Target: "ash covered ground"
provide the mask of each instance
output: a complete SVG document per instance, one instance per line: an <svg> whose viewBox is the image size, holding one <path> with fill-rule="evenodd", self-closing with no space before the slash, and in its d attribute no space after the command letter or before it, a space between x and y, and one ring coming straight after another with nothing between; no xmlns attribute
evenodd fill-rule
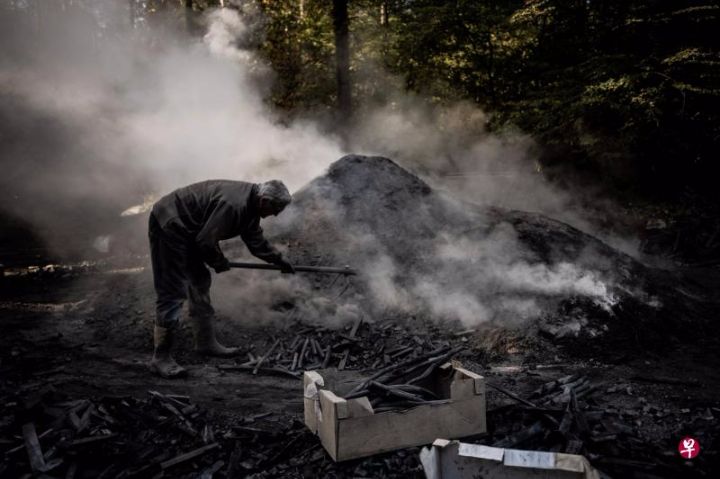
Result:
<svg viewBox="0 0 720 479"><path fill-rule="evenodd" d="M361 272L357 277L286 275L261 271L233 271L214 278L213 294L224 342L242 344L246 353L234 360L209 360L192 353L188 331L181 344L177 359L191 368L188 380L170 381L150 377L144 366L150 357L154 297L147 253L142 245L144 217L116 231L114 254L82 265L30 269L7 267L0 295L2 326L0 441L4 455L0 477L16 477L31 471L23 444L23 425L34 424L53 477L99 477L152 477L163 470L168 477L196 477L204 471L214 477L422 477L416 448L336 465L327 458L315 437L303 429L300 371L326 365L367 372L441 347L462 348L455 358L501 388L544 406L542 412L562 420L566 404L532 395L539 386L570 375L583 389L577 406L589 420L563 431L501 392L488 389L488 434L472 441L536 449L581 452L611 477L713 477L717 470L717 419L720 415L715 292L720 280L717 269L664 270L648 267L587 234L539 214L478 206L441 192L386 158L347 156L296 193L293 206L266 227L266 233L297 264L353 266ZM699 438L704 452L694 463L680 460L675 447L685 434ZM230 258L245 255L239 242L223 245ZM311 344L301 366L292 357L302 343ZM196 457L173 463L173 457L205 447ZM258 356L270 356L253 376Z"/></svg>

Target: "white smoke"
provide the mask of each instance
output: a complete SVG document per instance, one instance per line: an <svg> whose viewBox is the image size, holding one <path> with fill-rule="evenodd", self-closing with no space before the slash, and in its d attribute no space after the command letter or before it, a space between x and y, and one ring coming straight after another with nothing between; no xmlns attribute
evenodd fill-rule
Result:
<svg viewBox="0 0 720 479"><path fill-rule="evenodd" d="M243 20L237 11L228 9L213 10L208 15L208 31L204 37L204 41L212 54L224 57L241 64L247 65L251 65L257 61L256 56L251 52L237 47L238 41L250 34L249 26Z"/></svg>
<svg viewBox="0 0 720 479"><path fill-rule="evenodd" d="M112 223L123 210L141 201L147 193L162 193L192 182L215 177L256 181L279 177L295 190L325 171L326 166L344 154L339 141L310 120L285 122L267 104L274 73L257 55L250 37L257 34L257 25L246 21L258 13L250 10L219 9L207 15L207 33L201 41L189 41L186 37L157 29L152 40L118 25L99 34L96 25L77 24L77 18L89 12L79 7L55 14L52 29L36 31L32 42L13 42L21 51L22 61L4 60L0 70L0 113L13 111L22 144L36 148L0 149L15 185L22 185L25 200L3 206L44 227L67 228L68 216L77 215L79 225L73 224L72 232L88 230L92 214ZM396 102L361 111L350 136L355 151L383 154L419 170L457 195L484 203L550 212L567 220L580 217L568 211L569 198L545 183L532 162L532 140L513 131L502 135L488 133L486 114L467 102L439 109L399 92ZM606 304L613 303L606 284L596 273L567 264L545 265L532 260L509 231L499 227L484 241L439 237L431 254L446 267L400 279L400 268L385 251L374 251L364 269L369 278L372 296L380 305L407 311L423 307L439 317L456 319L469 326L507 314L527 319L540 311L536 296L586 295ZM229 280L223 280L240 302L254 305L240 316L256 320L279 298L315 298L298 305L305 315L343 322L360 314L354 298L334 303L332 296L321 297L303 280L283 278L260 282L260 286L233 290ZM353 236L355 247L364 252L373 249L373 237ZM97 10L110 5L114 19L119 13L119 1L98 2ZM446 175L469 172L478 175L453 182ZM6 98L20 102L22 109L16 112ZM24 121L37 130L25 136ZM118 211L97 211L107 203ZM50 141L47 132L48 123L57 142ZM82 204L78 212L62 206ZM224 308L234 308L239 303L232 299Z"/></svg>
<svg viewBox="0 0 720 479"><path fill-rule="evenodd" d="M208 15L209 29L203 43L166 53L153 67L157 76L155 97L160 99L150 108L141 108L124 121L131 141L141 148L140 156L150 162L166 188L208 178L232 178L254 181L272 178L283 178L291 188L298 188L318 174L342 153L334 138L319 132L314 124L297 122L284 127L267 108L263 83L271 76L254 52L237 48L249 30L236 10L222 9Z"/></svg>
<svg viewBox="0 0 720 479"><path fill-rule="evenodd" d="M385 308L407 313L415 313L426 310L437 320L460 321L466 328L490 321L516 325L541 316L544 312L552 310L560 301L570 297L588 298L600 307L609 309L618 301L613 293L614 279L581 265L567 262L548 264L532 257L519 242L511 226L507 224L500 224L483 239L471 239L443 234L434 241L433 250L425 259L431 266L430 271L413 271L413 266L400 268L388 254L379 253L375 260L363 267L365 277L369 279L369 288L374 302Z"/></svg>

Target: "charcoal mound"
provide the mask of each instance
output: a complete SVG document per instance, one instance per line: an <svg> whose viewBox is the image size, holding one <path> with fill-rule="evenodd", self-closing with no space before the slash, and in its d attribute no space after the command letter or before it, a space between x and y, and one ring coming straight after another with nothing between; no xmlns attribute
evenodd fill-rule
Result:
<svg viewBox="0 0 720 479"><path fill-rule="evenodd" d="M677 311L685 306L672 295L672 280L663 272L653 270L594 237L568 225L539 214L488 207L461 201L431 186L388 158L348 155L332 164L325 175L317 178L298 191L276 238L290 245L290 256L297 262L351 264L362 272L352 283L354 298L370 317L389 315L423 318L464 327L499 325L570 341L602 337L637 341L638 329L653 323L656 329L671 317L677 322ZM652 334L642 334L654 344L658 341Z"/></svg>
<svg viewBox="0 0 720 479"><path fill-rule="evenodd" d="M323 239L312 236L316 220L328 219L327 207L335 217L335 226L339 231L360 230L371 234L394 254L401 255L406 251L410 256L419 243L436 240L439 234L449 233L472 237L482 238L504 223L513 227L523 245L541 261L548 263L566 262L579 262L608 270L625 271L641 271L643 266L624 253L614 250L601 241L568 225L539 214L485 207L457 200L442 192L434 190L424 181L387 158L348 155L332 164L325 175L315 179L297 193L291 212L303 219L292 224L301 228L300 237L310 234L315 242ZM595 258L585 252L595 250L599 257Z"/></svg>

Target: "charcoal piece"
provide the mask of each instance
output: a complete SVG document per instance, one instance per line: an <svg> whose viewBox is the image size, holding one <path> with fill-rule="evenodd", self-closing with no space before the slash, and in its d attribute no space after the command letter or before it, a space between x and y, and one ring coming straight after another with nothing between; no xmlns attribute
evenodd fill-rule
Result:
<svg viewBox="0 0 720 479"><path fill-rule="evenodd" d="M199 474L198 479L213 479L214 474L218 472L223 466L226 463L222 460L218 460Z"/></svg>
<svg viewBox="0 0 720 479"><path fill-rule="evenodd" d="M22 426L22 431L25 444L31 469L35 472L44 472L47 470L40 443L33 423L27 423Z"/></svg>
<svg viewBox="0 0 720 479"><path fill-rule="evenodd" d="M208 452L209 451L219 447L219 443L214 443L196 449L183 454L179 455L160 464L161 469L164 470L186 461L193 459Z"/></svg>
<svg viewBox="0 0 720 479"><path fill-rule="evenodd" d="M264 361L268 359L280 342L280 341L281 340L277 339L270 348L257 362L252 372L253 375L256 375Z"/></svg>

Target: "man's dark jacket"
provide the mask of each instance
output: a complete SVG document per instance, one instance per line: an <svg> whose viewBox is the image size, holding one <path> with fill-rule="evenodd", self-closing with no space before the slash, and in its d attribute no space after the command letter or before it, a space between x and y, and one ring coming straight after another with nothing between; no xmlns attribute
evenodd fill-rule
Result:
<svg viewBox="0 0 720 479"><path fill-rule="evenodd" d="M192 243L198 248L203 260L213 268L221 267L228 262L218 245L219 241L241 236L251 253L262 260L276 264L281 258L281 254L264 238L258 210L258 185L246 182L225 180L208 180L178 189L160 199L153 207L153 215L162 229L173 237Z"/></svg>

